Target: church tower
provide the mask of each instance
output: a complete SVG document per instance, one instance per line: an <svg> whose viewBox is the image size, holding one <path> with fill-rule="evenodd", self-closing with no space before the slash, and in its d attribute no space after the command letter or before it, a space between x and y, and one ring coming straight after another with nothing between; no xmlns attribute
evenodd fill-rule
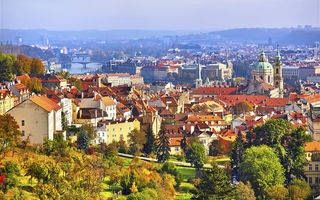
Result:
<svg viewBox="0 0 320 200"><path fill-rule="evenodd" d="M274 71L274 86L277 88L279 88L279 97L282 98L283 96L283 84L282 69L282 65L281 58L279 50L279 48L277 45L277 52L275 57L274 60L273 69L274 67L273 73Z"/></svg>
<svg viewBox="0 0 320 200"><path fill-rule="evenodd" d="M202 82L201 73L201 69L200 62L198 62L198 68L197 66L198 74L198 79L196 81L196 88L198 88L202 87Z"/></svg>

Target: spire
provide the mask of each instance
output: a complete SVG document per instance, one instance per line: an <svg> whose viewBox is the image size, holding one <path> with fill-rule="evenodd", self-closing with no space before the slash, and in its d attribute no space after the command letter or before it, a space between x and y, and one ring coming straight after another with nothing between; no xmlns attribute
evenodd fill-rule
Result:
<svg viewBox="0 0 320 200"><path fill-rule="evenodd" d="M262 47L262 51L260 55L259 62L267 62L268 61L265 54L264 49L264 47Z"/></svg>
<svg viewBox="0 0 320 200"><path fill-rule="evenodd" d="M276 55L274 61L276 62L280 62L281 60L281 58L279 50L279 45L277 45L277 50Z"/></svg>

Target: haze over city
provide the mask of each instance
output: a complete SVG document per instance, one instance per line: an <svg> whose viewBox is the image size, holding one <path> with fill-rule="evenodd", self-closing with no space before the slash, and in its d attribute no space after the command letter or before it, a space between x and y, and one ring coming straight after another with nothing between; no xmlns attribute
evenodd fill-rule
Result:
<svg viewBox="0 0 320 200"><path fill-rule="evenodd" d="M13 29L37 29L60 30L85 30L89 29L106 30L124 29L163 30L198 30L202 31L228 29L232 28L273 27L295 27L298 25L310 25L316 27L320 27L320 5L319 0L240 0L199 0L195 1L183 0L159 0L155 1L145 0L110 0L106 1L100 0L33 0L0 0L0 28Z"/></svg>

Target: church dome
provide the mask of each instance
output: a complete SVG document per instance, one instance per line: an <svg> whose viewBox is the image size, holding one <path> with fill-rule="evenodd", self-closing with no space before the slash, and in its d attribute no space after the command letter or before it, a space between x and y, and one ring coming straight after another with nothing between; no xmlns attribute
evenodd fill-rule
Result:
<svg viewBox="0 0 320 200"><path fill-rule="evenodd" d="M271 64L269 63L264 52L264 50L262 50L259 60L259 62L258 62L253 66L253 70L270 70L270 69L272 70L273 68Z"/></svg>

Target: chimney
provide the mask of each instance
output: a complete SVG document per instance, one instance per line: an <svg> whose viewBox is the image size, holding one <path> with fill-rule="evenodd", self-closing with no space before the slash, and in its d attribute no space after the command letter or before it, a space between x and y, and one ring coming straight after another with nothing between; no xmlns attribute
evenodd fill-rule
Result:
<svg viewBox="0 0 320 200"><path fill-rule="evenodd" d="M81 97L83 100L84 97L84 93L82 91L81 93Z"/></svg>
<svg viewBox="0 0 320 200"><path fill-rule="evenodd" d="M97 109L95 109L95 118L99 117L97 115Z"/></svg>
<svg viewBox="0 0 320 200"><path fill-rule="evenodd" d="M185 130L185 125L183 125L183 130Z"/></svg>
<svg viewBox="0 0 320 200"><path fill-rule="evenodd" d="M82 118L82 109L80 109L79 112L80 112L80 116L78 117Z"/></svg>
<svg viewBox="0 0 320 200"><path fill-rule="evenodd" d="M182 101L182 106L181 113L184 113L184 101Z"/></svg>
<svg viewBox="0 0 320 200"><path fill-rule="evenodd" d="M168 107L169 103L167 101L166 103L166 109L167 111L169 109L169 105Z"/></svg>

